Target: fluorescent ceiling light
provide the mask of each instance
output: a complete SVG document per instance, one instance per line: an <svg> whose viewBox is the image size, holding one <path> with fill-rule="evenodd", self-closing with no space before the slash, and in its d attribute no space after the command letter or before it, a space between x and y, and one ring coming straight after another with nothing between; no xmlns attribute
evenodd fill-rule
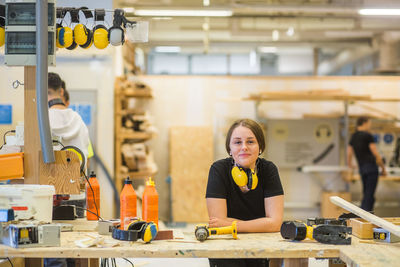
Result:
<svg viewBox="0 0 400 267"><path fill-rule="evenodd" d="M361 9L357 12L361 15L367 15L384 16L399 16L400 14L400 9Z"/></svg>
<svg viewBox="0 0 400 267"><path fill-rule="evenodd" d="M155 52L160 53L177 53L181 52L181 48L178 46L158 46L154 48Z"/></svg>
<svg viewBox="0 0 400 267"><path fill-rule="evenodd" d="M209 6L210 4L210 0L203 0L203 5L205 6Z"/></svg>
<svg viewBox="0 0 400 267"><path fill-rule="evenodd" d="M122 9L127 13L132 13L136 10L135 9L131 7L127 7Z"/></svg>
<svg viewBox="0 0 400 267"><path fill-rule="evenodd" d="M274 41L278 41L279 39L279 31L277 30L273 30L272 33L272 40Z"/></svg>
<svg viewBox="0 0 400 267"><path fill-rule="evenodd" d="M258 50L261 53L276 53L277 51L277 47L259 47Z"/></svg>
<svg viewBox="0 0 400 267"><path fill-rule="evenodd" d="M170 17L179 16L183 16L190 17L194 16L201 17L225 17L232 16L233 12L230 10L136 10L135 9L134 14L138 16L172 16Z"/></svg>

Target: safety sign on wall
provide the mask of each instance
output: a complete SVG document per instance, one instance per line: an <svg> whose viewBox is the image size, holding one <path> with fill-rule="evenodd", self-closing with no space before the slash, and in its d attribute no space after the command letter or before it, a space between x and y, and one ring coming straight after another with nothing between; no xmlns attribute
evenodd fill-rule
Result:
<svg viewBox="0 0 400 267"><path fill-rule="evenodd" d="M267 158L281 167L298 167L304 165L311 165L315 164L326 165L339 165L339 120L335 119L323 120L313 120L268 120L267 125Z"/></svg>

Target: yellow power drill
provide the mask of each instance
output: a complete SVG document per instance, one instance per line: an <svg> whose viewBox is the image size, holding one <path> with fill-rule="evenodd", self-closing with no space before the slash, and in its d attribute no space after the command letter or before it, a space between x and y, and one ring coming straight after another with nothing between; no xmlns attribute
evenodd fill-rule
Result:
<svg viewBox="0 0 400 267"><path fill-rule="evenodd" d="M222 227L210 228L205 224L201 224L197 225L195 229L195 233L196 239L202 242L206 240L209 236L214 235L219 235L232 234L233 238L237 240L237 226L236 221L233 221L231 226Z"/></svg>

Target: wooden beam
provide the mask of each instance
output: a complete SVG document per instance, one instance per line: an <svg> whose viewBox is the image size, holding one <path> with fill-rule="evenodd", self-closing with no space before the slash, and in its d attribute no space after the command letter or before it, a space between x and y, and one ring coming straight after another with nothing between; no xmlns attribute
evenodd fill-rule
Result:
<svg viewBox="0 0 400 267"><path fill-rule="evenodd" d="M37 104L36 97L36 66L25 66L24 69L24 138L24 184L40 184L39 167L39 163L40 139L38 125L37 111L36 104Z"/></svg>
<svg viewBox="0 0 400 267"><path fill-rule="evenodd" d="M341 198L336 196L331 196L333 197L330 197L331 202L357 215L366 220L371 222L376 225L377 225L386 230L400 237L400 227L381 218L368 212Z"/></svg>

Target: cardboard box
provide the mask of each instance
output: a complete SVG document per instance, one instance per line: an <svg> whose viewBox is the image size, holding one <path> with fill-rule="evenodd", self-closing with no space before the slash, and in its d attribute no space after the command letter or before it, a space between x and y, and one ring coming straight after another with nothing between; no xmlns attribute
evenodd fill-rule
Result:
<svg viewBox="0 0 400 267"><path fill-rule="evenodd" d="M347 201L351 202L351 196L350 192L330 192L324 191L326 192L322 192L321 203L321 217L328 218L336 218L342 214L345 213L350 212L334 204L330 201L330 197L333 196L337 196L342 198Z"/></svg>

